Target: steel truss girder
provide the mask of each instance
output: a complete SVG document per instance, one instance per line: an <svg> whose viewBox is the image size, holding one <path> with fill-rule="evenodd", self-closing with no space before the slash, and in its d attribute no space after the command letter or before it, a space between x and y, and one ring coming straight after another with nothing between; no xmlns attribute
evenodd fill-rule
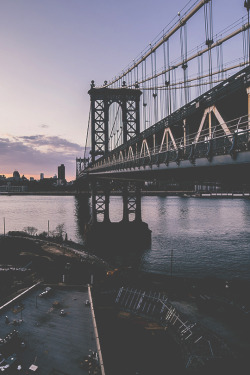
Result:
<svg viewBox="0 0 250 375"><path fill-rule="evenodd" d="M204 156L211 160L214 155L226 154L231 152L233 132L237 130L237 124L231 128L229 125L234 120L226 121L222 118L227 116L227 112L221 112L221 103L226 101L227 97L231 98L234 97L237 104L237 96L242 97L243 93L250 84L250 67L247 67L199 97L161 121L144 131L138 136L113 150L110 154L113 166L109 163L108 158L102 158L103 171L106 163L107 170L118 170L135 168L147 165L151 166L154 164L158 165L164 163L167 165L172 161L176 161L179 165L182 160L188 159L194 164L194 160ZM246 128L246 135L241 134L238 138L238 144L241 144L241 148L248 150L250 135ZM190 131L189 127L192 123L192 116L196 116L197 112L200 120L195 119L197 128L193 134ZM183 133L178 139L175 133L175 125L177 130L183 127ZM219 137L222 139L215 140L216 136L215 131L220 130ZM124 156L124 160L118 159L122 151ZM248 99L250 104L250 91L248 88ZM214 127L212 120L215 120L217 125ZM250 127L250 122L248 118L248 130ZM206 125L208 117L208 130ZM243 116L248 112L242 112Z"/></svg>
<svg viewBox="0 0 250 375"><path fill-rule="evenodd" d="M232 95L236 93L243 88L250 86L250 65L239 72L235 74L205 93L190 102L173 113L142 132L141 132L139 136L128 142L128 144L124 144L118 147L115 152L126 149L131 146L133 147L136 143L139 144L143 141L142 140L160 132L167 128L171 128L182 121L194 115L198 111L204 111L209 107L216 106L217 102L227 98L228 95Z"/></svg>
<svg viewBox="0 0 250 375"><path fill-rule="evenodd" d="M78 178L82 170L83 170L87 167L89 162L89 158L76 158L76 179Z"/></svg>

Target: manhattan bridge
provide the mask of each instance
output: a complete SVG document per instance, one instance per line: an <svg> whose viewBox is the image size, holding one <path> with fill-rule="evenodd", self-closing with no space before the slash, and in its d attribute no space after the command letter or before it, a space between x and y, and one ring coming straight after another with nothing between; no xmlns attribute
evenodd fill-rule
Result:
<svg viewBox="0 0 250 375"><path fill-rule="evenodd" d="M141 216L141 188L144 181L172 179L194 181L210 179L232 181L239 180L250 183L250 43L249 22L250 0L238 4L246 9L245 15L222 30L213 22L212 0L190 1L150 44L124 69L116 76L98 86L93 80L89 91L90 101L89 119L83 158L76 159L76 176L78 185L87 180L91 187L92 201L91 225L95 227L92 238L99 232L109 238L115 232L122 238L122 232L126 227L126 235L147 237ZM112 190L121 191L123 199L123 219L121 223L110 223L109 214L110 194ZM193 22L199 23L200 45L191 45L196 38L192 30Z"/></svg>

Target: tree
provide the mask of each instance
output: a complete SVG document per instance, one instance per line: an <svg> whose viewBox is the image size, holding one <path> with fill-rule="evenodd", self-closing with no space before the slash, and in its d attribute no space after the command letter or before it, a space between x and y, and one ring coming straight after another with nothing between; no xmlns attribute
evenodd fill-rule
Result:
<svg viewBox="0 0 250 375"><path fill-rule="evenodd" d="M39 235L39 237L44 238L46 238L48 235L49 234L45 231L41 232Z"/></svg>
<svg viewBox="0 0 250 375"><path fill-rule="evenodd" d="M63 233L65 233L64 226L63 222L62 224L58 224L53 232L53 235L57 237L61 238L63 237Z"/></svg>
<svg viewBox="0 0 250 375"><path fill-rule="evenodd" d="M33 236L37 233L38 229L32 226L26 226L28 227L24 227L23 230L28 233L28 234Z"/></svg>

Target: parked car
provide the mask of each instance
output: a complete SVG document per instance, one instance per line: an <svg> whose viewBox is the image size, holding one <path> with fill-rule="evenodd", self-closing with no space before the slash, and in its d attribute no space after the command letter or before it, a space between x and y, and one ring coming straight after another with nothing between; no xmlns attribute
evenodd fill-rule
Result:
<svg viewBox="0 0 250 375"><path fill-rule="evenodd" d="M52 288L50 287L46 287L44 291L39 294L39 297L43 297L47 295L51 292Z"/></svg>

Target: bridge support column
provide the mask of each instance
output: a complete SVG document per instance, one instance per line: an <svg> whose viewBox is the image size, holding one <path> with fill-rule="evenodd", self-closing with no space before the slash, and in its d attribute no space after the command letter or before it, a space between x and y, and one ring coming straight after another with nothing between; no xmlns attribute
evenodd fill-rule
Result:
<svg viewBox="0 0 250 375"><path fill-rule="evenodd" d="M126 181L123 185L122 193L123 201L123 217L122 221L127 223L128 221L129 223L129 218L128 201L128 184Z"/></svg>
<svg viewBox="0 0 250 375"><path fill-rule="evenodd" d="M142 221L141 212L141 186L137 184L125 182L123 182L118 186L123 188L121 192L123 201L123 218L121 222L111 222L109 216L110 184L105 183L103 186L98 186L98 192L96 181L91 181L92 203L92 221L86 226L85 233L85 240L88 247L96 251L107 251L114 250L119 252L119 249L123 250L134 249L133 250L147 248L151 244L151 232L146 223ZM103 217L103 221L98 221L98 217Z"/></svg>
<svg viewBox="0 0 250 375"><path fill-rule="evenodd" d="M122 220L124 223L128 223L132 221L130 218L130 214L135 216L134 217L134 221L138 223L138 222L142 222L141 209L141 187L139 183L129 185L126 181L123 184L122 194L123 200L123 218Z"/></svg>
<svg viewBox="0 0 250 375"><path fill-rule="evenodd" d="M109 211L110 201L110 191L109 186L107 187L105 187L105 200L104 217L104 221L105 223L109 223L110 221Z"/></svg>
<svg viewBox="0 0 250 375"><path fill-rule="evenodd" d="M183 144L184 148L188 145L189 141L189 131L187 121L187 119L184 119L183 122Z"/></svg>
<svg viewBox="0 0 250 375"><path fill-rule="evenodd" d="M91 184L91 199L92 203L91 212L91 219L92 223L96 223L97 221L96 203L96 181L92 181Z"/></svg>
<svg viewBox="0 0 250 375"><path fill-rule="evenodd" d="M103 217L103 222L108 223L110 222L109 213L110 193L110 189L109 185L105 185L99 188L103 191L97 192L97 185L96 181L91 181L91 199L92 203L91 218L91 222L93 223L97 223L99 215Z"/></svg>
<svg viewBox="0 0 250 375"><path fill-rule="evenodd" d="M141 188L138 183L136 186L136 190L135 195L136 195L136 199L135 204L136 202L135 213L135 220L138 224L138 222L142 222L141 207Z"/></svg>
<svg viewBox="0 0 250 375"><path fill-rule="evenodd" d="M211 139L212 133L211 131L212 127L212 110L210 110L208 114L209 120L209 139Z"/></svg>

